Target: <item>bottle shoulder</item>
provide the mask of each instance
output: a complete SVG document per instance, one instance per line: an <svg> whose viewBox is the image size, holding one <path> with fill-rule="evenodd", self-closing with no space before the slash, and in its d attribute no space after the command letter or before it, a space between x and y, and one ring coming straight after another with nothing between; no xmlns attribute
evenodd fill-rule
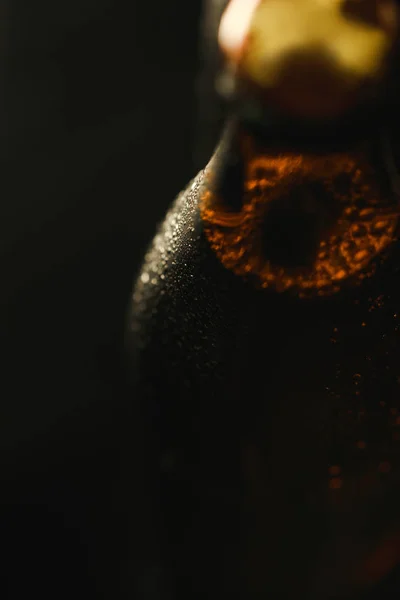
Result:
<svg viewBox="0 0 400 600"><path fill-rule="evenodd" d="M225 215L229 225L216 225L210 234L210 216L205 208L205 199L209 193L208 169L201 172L176 199L156 234L147 252L132 295L129 329L135 334L147 328L167 328L170 336L172 330L181 328L188 320L188 327L205 325L216 326L215 319L225 323L234 322L243 311L260 312L263 316L261 322L280 313L301 320L310 320L316 323L342 320L348 322L365 321L373 306L391 306L392 313L397 313L396 307L400 300L398 280L400 275L400 243L397 238L397 217L386 246L370 260L364 272L360 269L360 278L341 281L331 293L323 293L317 288L316 293L301 294L297 288L260 285L259 273L242 263L243 269L238 273L236 264L226 264L223 245L232 238L231 226L234 221L244 219L243 215L236 212ZM236 242L241 261L240 247L252 244L238 235ZM236 316L229 319L231 313Z"/></svg>

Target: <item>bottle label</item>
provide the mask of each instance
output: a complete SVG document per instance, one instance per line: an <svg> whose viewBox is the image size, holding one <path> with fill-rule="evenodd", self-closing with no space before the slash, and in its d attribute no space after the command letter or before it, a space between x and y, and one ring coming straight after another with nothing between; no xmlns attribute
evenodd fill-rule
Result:
<svg viewBox="0 0 400 600"><path fill-rule="evenodd" d="M220 148L206 169L205 182L200 202L200 209L206 235L211 246L223 265L237 275L252 280L256 286L282 292L291 291L300 296L333 294L349 283L356 284L373 275L378 261L384 258L396 237L398 214L397 202L392 198L386 198L375 172L363 153L334 153L326 155L291 153L257 153L251 147L251 140L243 144L243 178L240 207L236 200L234 208L230 202L229 192L221 191L220 180L217 176L226 160L226 149Z"/></svg>

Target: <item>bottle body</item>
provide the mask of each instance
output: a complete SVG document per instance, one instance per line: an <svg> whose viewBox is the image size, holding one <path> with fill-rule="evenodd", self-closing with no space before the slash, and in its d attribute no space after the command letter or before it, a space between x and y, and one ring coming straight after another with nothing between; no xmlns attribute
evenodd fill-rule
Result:
<svg viewBox="0 0 400 600"><path fill-rule="evenodd" d="M228 598L295 597L312 599L360 597L392 573L397 563L400 431L399 358L399 318L397 216L386 206L385 218L372 217L368 201L378 197L366 184L355 201L358 213L374 219L375 234L362 242L370 256L358 269L348 257L348 273L342 277L335 253L334 286L317 288L321 280L310 275L317 260L308 261L309 248L301 236L293 235L294 248L287 254L287 233L268 247L259 242L287 224L288 218L312 210L302 202L304 183L292 177L294 196L276 222L268 211L253 211L251 201L258 192L266 203L272 191L252 186L248 159L243 177L250 191L249 203L223 205L230 191L214 173L223 173L222 179L233 176L226 166L226 151L222 151L175 202L147 255L134 292L128 339L137 378L136 390L149 435L148 444L154 517L159 535L157 556L164 576L160 598ZM346 227L357 226L357 219L344 222L334 209L329 218L317 219L312 227L335 241L328 253L344 242ZM257 159L257 183L272 179L271 166ZM261 238L232 229L232 223L243 223L253 231L264 230ZM373 244L382 238L379 227L387 233L382 248ZM324 228L331 217L340 229ZM360 225L365 234L372 231L367 220ZM284 189L278 188L278 200L284 197ZM315 176L328 185L319 171ZM348 206L345 198L340 216ZM344 186L340 177L334 185Z"/></svg>

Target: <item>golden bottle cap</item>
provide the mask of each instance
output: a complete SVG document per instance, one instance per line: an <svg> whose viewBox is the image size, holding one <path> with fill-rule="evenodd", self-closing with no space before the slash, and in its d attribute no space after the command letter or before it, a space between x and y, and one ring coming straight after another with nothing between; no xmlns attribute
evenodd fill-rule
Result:
<svg viewBox="0 0 400 600"><path fill-rule="evenodd" d="M231 0L222 17L219 30L219 44L228 64L235 73L236 79L251 89L265 104L274 106L291 117L320 118L334 118L353 108L384 79L396 41L398 30L398 10L394 0Z"/></svg>

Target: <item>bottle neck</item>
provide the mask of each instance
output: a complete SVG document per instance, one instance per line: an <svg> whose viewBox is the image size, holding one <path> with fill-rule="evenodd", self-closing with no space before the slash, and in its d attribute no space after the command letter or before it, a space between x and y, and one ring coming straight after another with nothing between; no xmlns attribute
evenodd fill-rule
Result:
<svg viewBox="0 0 400 600"><path fill-rule="evenodd" d="M279 171L281 183L287 185L291 176L295 176L297 182L301 172L309 180L325 180L338 177L342 179L352 164L355 170L359 170L366 186L374 189L375 201L379 201L380 206L397 206L398 202L397 175L392 150L390 135L386 126L381 123L377 123L367 131L362 134L357 134L344 138L339 135L326 136L321 140L321 133L308 137L298 130L287 135L276 126L269 129L247 122L236 115L228 120L215 155L214 164L218 165L218 176L214 183L228 189L229 193L221 190L222 199L227 206L238 204L238 197L232 204L233 196L238 196L238 188L243 186L254 174L254 170L272 161L276 166L281 163L287 167ZM365 187L365 201L369 200ZM229 181L234 176L235 182Z"/></svg>
<svg viewBox="0 0 400 600"><path fill-rule="evenodd" d="M337 291L348 281L361 281L372 274L376 259L383 255L397 236L399 217L398 199L392 190L377 136L360 138L348 147L310 146L290 145L287 140L257 134L237 118L228 124L220 146L206 170L205 189L201 202L201 213L209 241L224 265L238 275L252 278L258 286L283 291L291 290L301 295L330 294Z"/></svg>

